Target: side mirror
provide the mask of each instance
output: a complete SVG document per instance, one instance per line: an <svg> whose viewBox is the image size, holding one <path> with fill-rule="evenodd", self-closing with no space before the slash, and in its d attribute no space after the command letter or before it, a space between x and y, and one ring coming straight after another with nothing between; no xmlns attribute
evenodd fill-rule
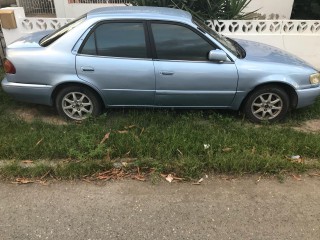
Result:
<svg viewBox="0 0 320 240"><path fill-rule="evenodd" d="M214 61L223 62L228 60L227 54L222 50L218 49L214 50L211 50L209 53L208 58L210 61Z"/></svg>

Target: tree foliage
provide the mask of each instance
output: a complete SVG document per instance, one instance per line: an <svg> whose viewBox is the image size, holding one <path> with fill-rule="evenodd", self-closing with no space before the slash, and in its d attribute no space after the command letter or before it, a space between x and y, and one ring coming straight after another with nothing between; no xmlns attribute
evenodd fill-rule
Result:
<svg viewBox="0 0 320 240"><path fill-rule="evenodd" d="M295 0L294 3L291 18L294 19L313 20L319 20L320 18L320 1L318 0Z"/></svg>
<svg viewBox="0 0 320 240"><path fill-rule="evenodd" d="M135 6L148 6L167 7L176 8L188 11L192 14L204 20L225 19L246 19L250 17L255 11L247 13L243 12L246 7L250 4L251 0L129 0L130 3Z"/></svg>

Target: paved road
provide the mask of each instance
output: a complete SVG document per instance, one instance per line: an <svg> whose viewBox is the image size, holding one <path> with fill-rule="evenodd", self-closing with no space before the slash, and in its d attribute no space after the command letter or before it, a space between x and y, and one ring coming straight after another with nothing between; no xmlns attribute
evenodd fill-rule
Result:
<svg viewBox="0 0 320 240"><path fill-rule="evenodd" d="M195 186L188 183L172 184L162 183L155 185L133 181L119 181L96 185L82 182L72 182L52 183L48 186L42 186L37 184L16 186L12 184L0 183L0 239L53 239L57 240L64 239L160 239L211 239L223 240L228 239L271 239L297 239L301 240L310 239L320 239L320 177L310 178L306 177L303 181L289 180L282 184L275 180L268 180L262 179L257 185L254 178L228 181L218 178L207 180L200 186Z"/></svg>

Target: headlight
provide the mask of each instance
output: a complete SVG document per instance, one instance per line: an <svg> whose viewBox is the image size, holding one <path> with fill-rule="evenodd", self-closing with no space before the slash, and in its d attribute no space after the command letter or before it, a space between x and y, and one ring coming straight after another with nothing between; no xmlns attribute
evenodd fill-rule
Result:
<svg viewBox="0 0 320 240"><path fill-rule="evenodd" d="M313 84L319 84L320 82L320 73L316 73L318 74L314 74L310 76L310 83Z"/></svg>

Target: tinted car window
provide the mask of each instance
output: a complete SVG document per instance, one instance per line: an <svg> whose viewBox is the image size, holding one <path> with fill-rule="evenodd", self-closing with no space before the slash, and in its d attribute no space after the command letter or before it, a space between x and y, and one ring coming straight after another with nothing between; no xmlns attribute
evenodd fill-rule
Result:
<svg viewBox="0 0 320 240"><path fill-rule="evenodd" d="M93 34L95 33L91 34L89 38L87 40L86 44L83 46L82 51L83 54L94 55L98 54L97 53L97 51L95 41L95 34Z"/></svg>
<svg viewBox="0 0 320 240"><path fill-rule="evenodd" d="M86 54L104 56L120 57L137 58L147 58L147 52L145 38L144 27L143 23L105 23L98 26L91 35L83 47L81 51L82 54Z"/></svg>
<svg viewBox="0 0 320 240"><path fill-rule="evenodd" d="M164 24L152 23L152 30L156 47L156 50L158 59L180 60L204 61L208 60L208 53L215 48L197 34L191 30L185 27L179 25L169 24Z"/></svg>

